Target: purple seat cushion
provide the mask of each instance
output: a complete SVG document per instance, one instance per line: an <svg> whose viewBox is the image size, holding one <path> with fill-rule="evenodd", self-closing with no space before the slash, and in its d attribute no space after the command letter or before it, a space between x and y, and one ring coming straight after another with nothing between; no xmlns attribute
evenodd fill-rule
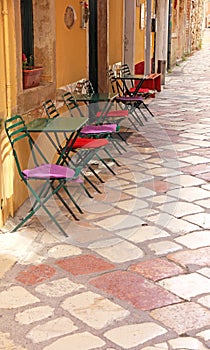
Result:
<svg viewBox="0 0 210 350"><path fill-rule="evenodd" d="M84 134L92 134L109 133L116 132L117 128L117 124L105 124L101 125L88 125L82 128L81 133Z"/></svg>
<svg viewBox="0 0 210 350"><path fill-rule="evenodd" d="M121 97L116 97L117 102L118 101L125 102L139 102L143 101L142 97L138 96L119 96Z"/></svg>
<svg viewBox="0 0 210 350"><path fill-rule="evenodd" d="M75 174L74 170L67 167L54 164L43 164L43 165L30 169L23 170L22 173L28 180L28 178L47 179L52 179L56 178L63 179L63 178L72 179ZM82 181L79 177L78 178L71 180L81 183Z"/></svg>

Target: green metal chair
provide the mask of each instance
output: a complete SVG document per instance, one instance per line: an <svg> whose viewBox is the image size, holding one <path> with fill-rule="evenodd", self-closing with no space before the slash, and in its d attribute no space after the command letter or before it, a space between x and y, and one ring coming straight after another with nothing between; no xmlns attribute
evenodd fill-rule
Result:
<svg viewBox="0 0 210 350"><path fill-rule="evenodd" d="M102 150L115 164L119 166L119 163L114 159L106 146L108 145L107 134L111 133L111 129L105 132L103 126L97 126L94 135L99 135L103 132L104 139L86 137L89 136L89 132L83 137L78 137L72 146L70 141L69 146L67 149L67 153L63 157L63 163L66 163L70 162L73 166L80 166L80 162L84 164L84 159L92 160L95 157L102 162L105 167L115 176L115 172L101 156L99 156L99 152ZM44 102L43 106L48 117L49 118L55 118L60 115L55 105L52 100L48 100ZM71 103L73 104L71 109L68 108L71 116L73 110L80 116L85 117L82 113L75 100L71 98ZM102 183L104 183L104 181L94 169L91 164L86 161L86 165L93 175ZM92 182L89 177L88 178L82 170L81 174L88 183L99 193L101 192L94 182ZM76 161L74 157L68 157L68 148L71 147L74 153L77 157ZM116 125L112 124L109 128L116 129ZM54 135L57 139L57 143L59 143L58 139L58 135ZM86 126L81 129L84 130L90 126ZM57 150L57 146L54 142L54 146ZM90 193L87 193L89 197L91 197ZM53 143L53 139L49 141ZM68 106L69 108L70 100ZM101 131L99 133L96 131Z"/></svg>
<svg viewBox="0 0 210 350"><path fill-rule="evenodd" d="M126 151L125 147L122 146L113 135L121 133L120 132L120 127L116 122L114 123L101 123L94 123L83 127L80 132L81 137L98 138L107 138L112 144L119 154L123 154L121 153ZM66 92L63 96L63 98L64 102L68 109L71 116L72 112L72 111L77 110L79 115L84 117L83 113L74 97L70 92ZM112 156L112 161L118 165L115 159ZM100 118L96 116L96 120Z"/></svg>
<svg viewBox="0 0 210 350"><path fill-rule="evenodd" d="M133 93L129 92L129 89L125 89L125 84L121 83L119 83L120 77L115 77L115 75L112 69L109 69L107 72L108 77L111 84L112 90L114 93L118 93L118 95L115 99L115 100L119 105L123 105L129 109L129 113L134 117L135 121L139 123L140 126L143 126L143 123L140 118L137 112L138 110L146 122L148 120L146 115L145 112L149 115L153 117L155 115L151 112L146 103L144 103L144 98L140 95L134 95Z"/></svg>
<svg viewBox="0 0 210 350"><path fill-rule="evenodd" d="M137 95L139 95L145 98L145 99L152 96L153 98L155 94L155 91L147 88L139 88L137 92ZM127 63L121 64L120 71L122 75L132 75L130 68ZM133 81L131 78L130 83L131 81L131 86L129 90L132 95L136 90L137 81L136 83L134 79Z"/></svg>
<svg viewBox="0 0 210 350"><path fill-rule="evenodd" d="M79 220L76 216L65 200L63 194L60 193L62 189L69 200L70 199L80 213L83 213L82 209L78 205L67 187L67 183L72 182L81 184L83 187L83 181L79 176L81 171L80 167L73 169L65 166L54 164L49 164L46 159L43 153L33 140L30 135L23 119L20 115L16 115L5 121L5 129L11 145L18 172L21 179L25 184L35 200L30 211L12 231L16 231L23 225L41 208L45 211L52 221L63 234L67 236L66 232L59 223L56 218L49 210L47 207L47 202L55 195L61 202L75 220ZM30 169L23 169L21 162L17 145L24 141L24 150L27 146L31 152L30 157ZM35 180L40 181L41 185L38 190L36 188L38 184L33 183Z"/></svg>

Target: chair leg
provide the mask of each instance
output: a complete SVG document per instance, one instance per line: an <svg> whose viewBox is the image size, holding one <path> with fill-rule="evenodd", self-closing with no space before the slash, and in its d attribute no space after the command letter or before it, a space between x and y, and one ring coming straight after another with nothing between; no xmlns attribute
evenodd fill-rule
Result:
<svg viewBox="0 0 210 350"><path fill-rule="evenodd" d="M152 117L154 117L154 114L153 114L145 103L143 103L143 104L145 108Z"/></svg>
<svg viewBox="0 0 210 350"><path fill-rule="evenodd" d="M120 149L121 148L125 153L126 151L126 150L117 140L112 137L112 134L109 139L112 143L112 144L118 152L119 154L123 154L122 153Z"/></svg>
<svg viewBox="0 0 210 350"><path fill-rule="evenodd" d="M139 131L137 127L133 121L129 116L128 119L128 120L131 126L132 127L137 131ZM135 120L136 120L135 116L134 119Z"/></svg>
<svg viewBox="0 0 210 350"><path fill-rule="evenodd" d="M100 194L102 193L97 187L87 176L82 173L81 174L88 183ZM87 189L84 190L87 191Z"/></svg>
<svg viewBox="0 0 210 350"><path fill-rule="evenodd" d="M137 107L141 114L145 122L146 121L147 123L148 120L145 114L142 110L143 108L142 109L140 105L139 107ZM138 114L136 113L138 120L141 120Z"/></svg>
<svg viewBox="0 0 210 350"><path fill-rule="evenodd" d="M89 198L93 198L93 197L87 189L83 184L80 184L83 189ZM100 193L101 193L101 192L100 191Z"/></svg>
<svg viewBox="0 0 210 350"><path fill-rule="evenodd" d="M65 192L66 192L69 197L74 205L77 209L79 213L83 214L83 212L79 205L77 203L73 196L71 195L66 186L65 184L63 187Z"/></svg>
<svg viewBox="0 0 210 350"><path fill-rule="evenodd" d="M79 220L71 209L64 200L58 192L55 193L56 195L68 211L73 217L76 221L80 221ZM75 205L76 207L76 204L77 203L73 202ZM72 198L71 199L72 201Z"/></svg>
<svg viewBox="0 0 210 350"><path fill-rule="evenodd" d="M41 197L45 198L51 187L54 189L53 184L54 181L52 180L51 186L48 186L48 187L46 190L44 185L43 187L39 193L39 197L41 198ZM80 207L79 208L73 197L69 192L68 190L68 193L67 193L69 197L73 203L80 213L83 213ZM36 200L30 210L31 212L31 210L35 209L37 203L38 203ZM64 187L63 185L64 190L66 189L65 185ZM72 216L74 216L73 213ZM45 188L45 193L44 191Z"/></svg>
<svg viewBox="0 0 210 350"><path fill-rule="evenodd" d="M45 198L46 197L50 189L50 185L46 186L47 185L43 185L38 195L40 199L41 197ZM37 199L36 198L31 208L30 207L30 211L34 210L36 207L36 206L38 203Z"/></svg>
<svg viewBox="0 0 210 350"><path fill-rule="evenodd" d="M73 160L72 158L69 158L69 163L70 161L72 165L73 164L74 167L79 165L80 167L82 163L82 165L83 169L86 165L89 169L101 183L105 183L104 182L96 172L91 167L88 163L94 156L96 154L96 150L94 150L89 151L82 151L79 155L79 151L77 155L79 157L78 160L74 161ZM82 171L80 173L89 184L99 193L101 193L101 192L92 182L92 181L87 178ZM85 188L85 191L88 195L89 196L88 192Z"/></svg>
<svg viewBox="0 0 210 350"><path fill-rule="evenodd" d="M106 149L104 150L109 157L116 165L120 167L120 164L116 161L115 157L114 159L110 152Z"/></svg>
<svg viewBox="0 0 210 350"><path fill-rule="evenodd" d="M44 208L43 209L48 215L58 228L64 235L64 236L68 237L68 236L65 232L61 226L57 221L54 216L53 216L45 205L46 202L63 187L63 185L60 181L60 183L56 188L55 190L54 190L44 198L41 200L31 186L30 186L28 182L27 185L31 192L34 196L36 199L37 204L35 208L29 212L29 214L11 231L14 232L17 230L29 220L40 208ZM48 185L51 182L47 181Z"/></svg>
<svg viewBox="0 0 210 350"><path fill-rule="evenodd" d="M144 126L144 125L137 112L136 113L136 108L137 108L139 109L141 114L142 114L141 109L140 111L140 107L133 106L132 109L131 113L134 119L137 123L138 125L143 126ZM147 122L147 118L146 120L144 114L143 117Z"/></svg>
<svg viewBox="0 0 210 350"><path fill-rule="evenodd" d="M114 175L117 175L115 173L111 168L102 158L97 155L99 159L108 170Z"/></svg>
<svg viewBox="0 0 210 350"><path fill-rule="evenodd" d="M95 171L89 164L88 167L88 168L94 175L101 183L104 183L104 181Z"/></svg>
<svg viewBox="0 0 210 350"><path fill-rule="evenodd" d="M46 206L42 204L42 205L40 204L34 212L34 210L29 213L13 230L10 232L14 232L16 231L28 221L38 210L39 209L42 207L48 215L58 228L64 235L64 236L68 237L68 236L61 226L55 219L54 217L46 207Z"/></svg>

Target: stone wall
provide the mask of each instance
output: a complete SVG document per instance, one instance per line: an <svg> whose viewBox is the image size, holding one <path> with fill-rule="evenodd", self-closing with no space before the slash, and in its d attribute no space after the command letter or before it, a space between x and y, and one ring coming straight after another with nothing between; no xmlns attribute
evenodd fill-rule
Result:
<svg viewBox="0 0 210 350"><path fill-rule="evenodd" d="M194 51L199 49L201 46L203 25L204 13L204 0L173 0L172 17L172 29L172 37L171 44L172 42L171 53L171 64L172 66L183 59Z"/></svg>
<svg viewBox="0 0 210 350"><path fill-rule="evenodd" d="M192 0L191 3L191 48L191 52L192 52L200 48L201 47L202 35L202 27L204 12L204 0Z"/></svg>

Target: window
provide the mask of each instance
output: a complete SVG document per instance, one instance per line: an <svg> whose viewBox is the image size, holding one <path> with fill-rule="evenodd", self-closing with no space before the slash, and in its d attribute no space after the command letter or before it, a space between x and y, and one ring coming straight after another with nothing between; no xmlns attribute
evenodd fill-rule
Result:
<svg viewBox="0 0 210 350"><path fill-rule="evenodd" d="M33 19L33 7L32 0L21 0L21 16L22 36L22 52L25 53L25 54L28 59L30 55L34 56L34 40Z"/></svg>

